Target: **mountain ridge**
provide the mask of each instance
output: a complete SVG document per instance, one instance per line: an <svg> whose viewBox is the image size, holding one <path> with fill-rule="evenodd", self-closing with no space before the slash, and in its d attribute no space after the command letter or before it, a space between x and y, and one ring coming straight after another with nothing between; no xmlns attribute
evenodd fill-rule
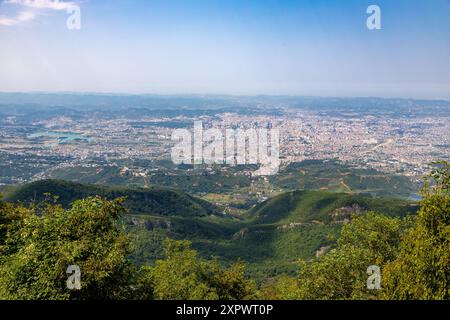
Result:
<svg viewBox="0 0 450 320"><path fill-rule="evenodd" d="M57 201L65 207L69 206L73 201L94 196L100 196L109 200L122 197L126 198L124 205L133 213L150 213L164 216L168 215L181 216L202 216L220 214L219 209L212 204L204 200L192 196L182 191L163 187L138 188L120 187L112 187L100 185L83 184L79 183L60 180L41 180L13 188L5 194L4 200L10 202L38 203L44 201L49 198L49 195L58 197Z"/></svg>

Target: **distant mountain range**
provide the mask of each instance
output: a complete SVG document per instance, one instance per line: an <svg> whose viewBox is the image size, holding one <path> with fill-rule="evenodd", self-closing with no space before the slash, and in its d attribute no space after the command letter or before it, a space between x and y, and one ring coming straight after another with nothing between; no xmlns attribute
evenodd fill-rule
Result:
<svg viewBox="0 0 450 320"><path fill-rule="evenodd" d="M268 95L250 96L216 95L167 95L145 94L139 95L99 93L10 93L0 92L0 105L33 105L67 107L83 110L94 108L100 109L123 108L133 108L168 109L172 108L193 109L213 109L258 106L260 109L266 107L272 108L273 106L284 107L328 108L332 107L341 108L353 108L362 109L373 108L384 109L404 107L413 108L417 106L437 106L450 107L450 101L444 100L427 100L395 98L361 97L326 97L304 96L272 96Z"/></svg>

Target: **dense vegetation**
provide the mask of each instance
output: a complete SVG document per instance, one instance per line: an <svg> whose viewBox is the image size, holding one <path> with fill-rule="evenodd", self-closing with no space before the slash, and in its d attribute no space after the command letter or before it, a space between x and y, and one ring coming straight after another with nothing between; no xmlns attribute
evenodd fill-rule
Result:
<svg viewBox="0 0 450 320"><path fill-rule="evenodd" d="M234 217L220 214L210 215L191 207L189 202L180 201L188 197L205 208L213 207L206 202L189 196L181 192L159 188L147 189L113 188L94 185L83 185L64 181L44 180L20 187L7 194L6 200L15 202L20 201L26 204L33 203L37 205L46 200L54 201L50 195L59 197L57 202L67 208L72 201L98 195L110 200L123 196L128 197L123 204L130 211L121 219L126 225L135 247L130 257L138 265L152 264L163 255L163 243L166 238L191 241L193 247L203 259L216 259L227 266L240 259L248 264L247 272L259 283L270 277L286 273L292 275L296 273L298 259L313 259L320 250L329 250L335 243L342 225L354 215L359 215L371 211L392 216L402 216L417 212L417 207L412 202L399 199L390 199L321 191L295 191L284 193L261 203L240 217Z"/></svg>
<svg viewBox="0 0 450 320"><path fill-rule="evenodd" d="M156 161L131 160L119 162L119 167L88 167L77 166L68 168L48 170L48 178L59 179L83 183L109 185L116 186L120 185L125 186L133 185L142 187L150 184L174 188L187 192L196 194L209 193L247 193L253 183L262 183L263 177L251 177L242 172L257 170L255 166L219 167L208 167L185 165L176 166L170 161ZM336 161L308 160L297 163L292 163L288 166L280 168L280 172L276 175L269 177L270 189L283 191L302 190L324 190L332 192L340 192L380 196L403 197L407 198L416 195L420 187L418 183L409 177L385 173L371 169L359 169ZM124 175L120 173L121 167L159 169L146 177L130 175Z"/></svg>
<svg viewBox="0 0 450 320"><path fill-rule="evenodd" d="M422 192L423 198L417 217L407 217L403 219L387 217L372 213L354 218L350 224L345 225L338 240L338 246L314 262L300 262L298 277L282 277L273 285L262 290L262 296L281 299L450 299L450 232L450 163L438 163L438 169L432 172ZM381 286L379 290L367 290L368 266L375 266L381 269Z"/></svg>
<svg viewBox="0 0 450 320"><path fill-rule="evenodd" d="M249 272L258 283L270 277L284 273L295 274L298 267L296 262L300 259L311 260L322 250L327 251L333 247L342 227L354 216L363 215L370 211L395 217L400 217L417 212L417 206L409 201L389 199L382 199L353 195L332 193L321 191L296 191L282 194L266 201L252 209L248 214L248 220L236 222L222 221L214 221L213 225L220 224L220 228L213 228L209 226L206 230L218 230L215 234L210 236L194 234L187 232L176 232L177 223L175 221L169 236L178 239L189 239L202 256L209 259L218 257L228 263L241 259L249 264L248 268ZM230 236L231 231L235 232Z"/></svg>
<svg viewBox="0 0 450 320"><path fill-rule="evenodd" d="M417 193L420 187L416 182L406 176L389 174L383 173L373 169L369 169L355 168L351 166L343 164L337 161L306 160L298 163L292 163L279 174L275 175L270 178L272 184L277 187L287 190L323 190L339 192L366 194L387 197L409 197Z"/></svg>
<svg viewBox="0 0 450 320"><path fill-rule="evenodd" d="M42 180L18 188L8 193L5 200L13 202L21 201L26 204L33 203L39 203L52 197L56 197L58 202L66 207L76 200L94 196L99 196L111 200L122 197L126 198L124 206L134 213L150 212L158 215L189 216L204 216L218 213L216 208L211 204L205 201L191 196L181 191L161 187L141 188L107 187L96 185L85 185L77 183L58 180Z"/></svg>
<svg viewBox="0 0 450 320"><path fill-rule="evenodd" d="M129 256L135 249L134 236L121 218L125 215L124 199L108 200L101 197L88 197L65 207L50 201L25 206L17 203L0 202L0 299L246 299L261 298L284 299L448 299L450 291L450 164L441 162L430 176L422 192L423 199L417 216L406 215L399 211L391 215L362 210L364 205L370 204L369 198L361 199L357 206L347 198L336 199L325 193L321 204L317 206L317 199L307 206L312 212L322 208L317 217L313 217L293 205L308 200L295 193L288 195L294 199L286 204L286 199L279 200L287 206L288 212L271 218L266 205L275 206L273 200L256 208L250 220L254 224L235 235L235 241L246 241L253 237L253 242L260 242L259 231L276 228L280 232L306 233L304 229L313 225L339 227L340 232L336 232L337 241L330 240L330 249L314 257L300 259L297 264L297 275L280 275L256 282L246 276L243 262L238 262L227 266L219 261L201 257L188 241L164 240L164 250L154 263L137 266ZM68 265L78 265L81 270L81 290L68 290L66 286ZM378 266L381 271L381 288L373 291L367 288L368 266ZM247 223L209 216L192 220L213 224L219 218L229 225L229 234L233 229L233 224ZM389 210L389 206L380 206L376 209ZM331 216L325 208L332 207ZM273 247L269 250L277 251L278 247ZM312 225L300 225L308 222Z"/></svg>

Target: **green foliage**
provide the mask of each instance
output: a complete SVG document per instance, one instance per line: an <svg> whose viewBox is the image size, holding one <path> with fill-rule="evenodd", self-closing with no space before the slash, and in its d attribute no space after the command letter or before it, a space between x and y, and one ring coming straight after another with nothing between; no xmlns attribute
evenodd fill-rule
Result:
<svg viewBox="0 0 450 320"><path fill-rule="evenodd" d="M269 278L284 274L295 275L298 268L296 263L300 259L308 260L315 257L317 251L335 244L345 219L351 219L352 212L363 217L367 211L374 210L394 216L405 216L417 209L412 202L396 199L384 199L316 191L301 191L282 194L259 205L249 213L250 218L241 220L225 217L208 216L204 217L156 216L143 214L130 216L134 222L129 229L135 237L137 250L132 254L132 260L140 264L152 264L156 259L161 258L162 239L168 238L189 240L202 258L210 260L215 259L228 265L240 259L248 264L247 271L258 284ZM344 212L343 216L332 216L340 210Z"/></svg>
<svg viewBox="0 0 450 320"><path fill-rule="evenodd" d="M119 299L127 296L129 289L128 285L132 272L132 267L126 256L131 252L130 240L117 223L124 210L121 204L122 200L107 201L97 197L74 202L70 210L65 210L59 205L46 204L38 213L36 208L26 209L18 207L22 217L9 225L4 243L0 248L2 257L0 267L0 299ZM81 270L81 290L68 290L66 286L67 275L66 270L71 265L78 265Z"/></svg>
<svg viewBox="0 0 450 320"><path fill-rule="evenodd" d="M307 160L297 163L292 163L278 174L270 178L272 185L287 190L326 190L334 192L348 192L358 194L369 194L374 196L387 197L402 197L407 198L416 193L419 189L418 183L406 176L382 173L373 169L361 169L346 165L336 161Z"/></svg>
<svg viewBox="0 0 450 320"><path fill-rule="evenodd" d="M257 298L265 300L298 300L299 296L298 279L284 274L273 279L269 279L262 285L260 290L257 293Z"/></svg>
<svg viewBox="0 0 450 320"><path fill-rule="evenodd" d="M281 299L450 299L450 203L449 182L450 164L441 161L438 168L431 173L423 192L423 198L417 219L407 218L402 219L389 217L371 213L353 218L351 223L344 226L337 242L337 247L316 260L309 262L302 262L297 279L282 276L271 288L265 287L260 293L261 297ZM366 272L369 265L378 265L382 271L382 290L368 290L366 286L368 276Z"/></svg>
<svg viewBox="0 0 450 320"><path fill-rule="evenodd" d="M425 189L421 191L427 193L428 189L431 183L435 190L440 191L445 191L443 192L449 191L450 187L450 163L445 161L442 161L433 163L434 168L426 180L429 182L425 185Z"/></svg>
<svg viewBox="0 0 450 320"><path fill-rule="evenodd" d="M333 299L353 299L370 298L371 294L366 289L366 284L367 276L366 271L368 266L372 264L373 259L369 250L358 247L345 245L334 250L323 256L323 258L316 262L306 263L301 264L298 279L298 288L297 299L324 299L328 300Z"/></svg>
<svg viewBox="0 0 450 320"><path fill-rule="evenodd" d="M12 225L16 223L20 223L26 215L29 215L29 210L23 207L7 203L1 201L1 194L0 196L0 247L5 244L6 237ZM2 257L0 254L0 260Z"/></svg>
<svg viewBox="0 0 450 320"><path fill-rule="evenodd" d="M176 241L166 240L164 249L166 260L157 260L155 268L151 269L154 286L154 295L156 299L168 300L181 299L214 299L213 293L209 291L207 284L202 280L204 273L204 265L198 260L196 251L190 249L190 244L186 241Z"/></svg>
<svg viewBox="0 0 450 320"><path fill-rule="evenodd" d="M191 249L191 244L187 241L176 241L167 239L164 244L164 249L165 259L157 261L155 267L144 267L141 271L138 287L138 292L152 292L151 297L156 299L167 300L196 300L201 299L208 300L215 299L226 300L245 299L250 297L253 291L253 286L251 281L246 280L244 273L244 267L241 263L237 263L227 269L223 269L217 262L207 262L198 258L196 251Z"/></svg>
<svg viewBox="0 0 450 320"><path fill-rule="evenodd" d="M323 222L331 222L332 218L331 213L338 209L344 208L350 211L374 211L392 216L402 216L413 213L417 211L417 206L412 205L410 201L386 198L381 199L364 196L320 191L294 191L281 194L266 201L260 204L251 210L251 215L255 217L256 222L260 224L266 223L287 222L310 222L315 220L319 220Z"/></svg>
<svg viewBox="0 0 450 320"><path fill-rule="evenodd" d="M252 299L255 293L255 289L253 281L247 279L245 275L245 265L239 261L228 268L224 269L216 262L211 263L211 264L207 279L209 285L216 294L219 300L241 300Z"/></svg>
<svg viewBox="0 0 450 320"><path fill-rule="evenodd" d="M384 297L388 299L450 299L450 293L450 174L450 164L446 162L440 162L438 168L432 172L424 189L416 226L407 233L400 246L400 251L396 260L386 266L384 275L386 286Z"/></svg>
<svg viewBox="0 0 450 320"><path fill-rule="evenodd" d="M393 218L373 213L354 217L351 223L344 226L337 242L337 247L314 261L307 262L301 261L297 279L283 277L277 282L272 290L263 290L261 295L279 299L323 299L327 300L344 299L374 299L378 297L380 292L367 289L367 268L372 265L382 266L387 262L395 258L397 247L405 228L409 225L409 218L404 221L398 218Z"/></svg>
<svg viewBox="0 0 450 320"><path fill-rule="evenodd" d="M342 247L349 246L363 248L369 251L372 258L373 264L380 266L391 260L395 259L401 239L402 235L405 231L413 222L409 217L402 220L398 218L392 218L371 212L363 216L355 217L350 224L345 225L342 229L341 234L338 240L338 247Z"/></svg>
<svg viewBox="0 0 450 320"><path fill-rule="evenodd" d="M5 200L13 202L34 203L39 203L48 199L48 194L58 197L58 202L67 208L74 201L94 196L100 196L109 200L113 200L121 197L126 199L124 206L134 213L149 213L157 215L190 216L204 216L217 213L217 208L211 204L203 200L194 197L180 191L161 187L143 188L110 187L95 185L85 185L73 182L54 180L42 180L19 187L7 194Z"/></svg>
<svg viewBox="0 0 450 320"><path fill-rule="evenodd" d="M250 218L241 220L211 215L210 206L185 194L159 189L132 189L86 186L47 181L16 190L7 200L20 199L29 203L29 207L0 201L0 299L218 299L225 300L258 298L271 299L450 299L450 257L450 164L441 161L430 175L422 192L423 198L417 218L407 216L417 208L407 201L314 191L298 191L285 193L256 206L249 214ZM82 289L71 291L66 288L68 265L78 265L82 272ZM367 268L372 265L380 266L382 273L382 290L367 290ZM246 277L244 263L238 262L241 258L251 264L249 269L256 280L266 279L261 289L256 291L254 283ZM136 214L121 218L125 212L124 204ZM137 272L131 261L131 257L143 265ZM298 271L297 277L289 276L294 265ZM53 200L48 192L59 190ZM32 199L47 200L42 203L26 201ZM127 197L126 203L123 199L111 200L122 196ZM94 193L104 197L88 197ZM171 240L166 237L191 240ZM87 199L75 201L78 196Z"/></svg>
<svg viewBox="0 0 450 320"><path fill-rule="evenodd" d="M239 189L243 188L247 188L251 186L251 181L249 177L242 175L235 175L234 172L220 172L220 168L216 171L219 173L209 173L208 171L199 169L195 174L184 171L181 175L179 171L173 172L169 175L162 171L152 176L151 181L153 184L180 189L186 192L205 193L213 193L234 192ZM230 170L238 172L239 168Z"/></svg>

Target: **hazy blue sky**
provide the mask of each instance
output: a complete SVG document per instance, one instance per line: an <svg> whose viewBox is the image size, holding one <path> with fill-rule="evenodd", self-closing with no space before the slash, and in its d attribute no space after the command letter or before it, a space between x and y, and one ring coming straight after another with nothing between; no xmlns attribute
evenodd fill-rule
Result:
<svg viewBox="0 0 450 320"><path fill-rule="evenodd" d="M450 0L444 0L278 0L84 0L78 3L81 9L81 30L71 31L66 28L67 14L61 0L58 6L49 4L47 0L37 0L33 5L25 0L0 0L0 91L74 91L140 93L195 93L272 94L339 96L393 96L450 99ZM382 12L382 30L369 31L366 26L366 9L371 4L380 5Z"/></svg>

